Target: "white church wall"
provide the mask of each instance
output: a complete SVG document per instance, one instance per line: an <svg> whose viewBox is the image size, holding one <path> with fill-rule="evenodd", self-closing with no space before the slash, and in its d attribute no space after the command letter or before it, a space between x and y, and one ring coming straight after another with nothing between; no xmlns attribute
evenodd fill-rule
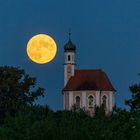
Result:
<svg viewBox="0 0 140 140"><path fill-rule="evenodd" d="M106 112L107 114L111 112L115 104L115 93L112 91L101 91L103 92L97 91L66 91L68 92L64 92L64 107L66 110L70 110L72 106L76 103L76 96L79 96L80 98L80 108L85 108L86 111L90 111L92 109L89 109L88 102L89 99L87 98L91 95L93 96L94 100L94 107L95 105L98 106L102 106L100 105L104 102L102 100L103 96L106 96ZM95 111L95 108L94 109Z"/></svg>
<svg viewBox="0 0 140 140"><path fill-rule="evenodd" d="M73 100L73 92L71 91L69 91L69 111L74 103Z"/></svg>
<svg viewBox="0 0 140 140"><path fill-rule="evenodd" d="M64 92L64 108L65 110L69 110L69 92Z"/></svg>
<svg viewBox="0 0 140 140"><path fill-rule="evenodd" d="M67 67L68 66L64 65L64 87L66 85L67 81Z"/></svg>
<svg viewBox="0 0 140 140"><path fill-rule="evenodd" d="M100 91L96 91L96 106L100 107Z"/></svg>
<svg viewBox="0 0 140 140"><path fill-rule="evenodd" d="M108 105L110 105L109 108L111 112L113 108L113 93L114 92L110 91L109 96L109 100L110 104Z"/></svg>
<svg viewBox="0 0 140 140"><path fill-rule="evenodd" d="M82 91L82 108L86 108L86 92L84 91Z"/></svg>
<svg viewBox="0 0 140 140"><path fill-rule="evenodd" d="M115 105L115 92L113 92L113 108Z"/></svg>
<svg viewBox="0 0 140 140"><path fill-rule="evenodd" d="M66 109L65 105L66 103L65 99L66 101L65 95L65 91L63 94L63 105L64 111Z"/></svg>

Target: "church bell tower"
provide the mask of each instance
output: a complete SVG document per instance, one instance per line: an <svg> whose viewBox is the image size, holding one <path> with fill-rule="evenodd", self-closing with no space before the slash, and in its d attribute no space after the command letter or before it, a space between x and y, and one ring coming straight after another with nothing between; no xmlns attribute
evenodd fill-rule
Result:
<svg viewBox="0 0 140 140"><path fill-rule="evenodd" d="M65 54L64 59L64 86L66 86L66 85L69 80L71 76L74 76L75 68L75 64L76 66L75 60L76 46L72 43L71 38L71 33L69 33L69 38L68 42L64 45L64 56Z"/></svg>

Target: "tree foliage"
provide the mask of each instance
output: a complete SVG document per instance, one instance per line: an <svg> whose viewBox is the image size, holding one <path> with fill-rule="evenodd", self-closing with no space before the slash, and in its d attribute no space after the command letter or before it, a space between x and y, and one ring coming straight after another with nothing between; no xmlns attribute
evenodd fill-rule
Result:
<svg viewBox="0 0 140 140"><path fill-rule="evenodd" d="M8 114L5 118L4 124L0 127L0 139L5 140L16 140L14 139L21 140L19 139L26 140L44 140L48 139L55 140L75 140L79 139L84 140L113 140L138 140L140 136L140 113L131 113L124 110L119 110L113 115L109 117L108 116L100 117L91 117L87 115L82 112L62 111L60 111L54 112L47 108L48 107L38 106L33 106L29 108L27 112L18 112L14 117L9 115Z"/></svg>
<svg viewBox="0 0 140 140"><path fill-rule="evenodd" d="M36 83L36 78L32 77L31 78L28 74L27 75L23 69L13 67L5 66L4 67L0 67L0 111L1 113L6 112L15 112L19 110L19 108L23 107L27 105L31 105L39 96L43 96L44 94L44 89L39 87L40 88L37 88L35 87Z"/></svg>
<svg viewBox="0 0 140 140"><path fill-rule="evenodd" d="M140 84L135 84L129 87L129 88L132 94L132 98L128 100L125 101L126 105L129 105L131 109L131 111L136 111L140 112Z"/></svg>

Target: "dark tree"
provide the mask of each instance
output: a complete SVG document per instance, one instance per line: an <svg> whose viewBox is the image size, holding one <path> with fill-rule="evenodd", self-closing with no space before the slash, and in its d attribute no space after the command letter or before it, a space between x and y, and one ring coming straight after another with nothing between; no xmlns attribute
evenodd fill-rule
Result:
<svg viewBox="0 0 140 140"><path fill-rule="evenodd" d="M24 106L31 105L39 96L43 96L44 94L44 89L39 87L40 88L37 88L35 87L36 83L36 78L32 77L31 78L28 74L27 75L23 69L13 67L5 66L4 67L0 67L0 113L7 112L14 112L18 111L21 107L26 107Z"/></svg>
<svg viewBox="0 0 140 140"><path fill-rule="evenodd" d="M135 84L129 87L129 88L132 93L132 98L128 100L125 101L126 105L129 105L132 111L136 111L140 112L140 84Z"/></svg>

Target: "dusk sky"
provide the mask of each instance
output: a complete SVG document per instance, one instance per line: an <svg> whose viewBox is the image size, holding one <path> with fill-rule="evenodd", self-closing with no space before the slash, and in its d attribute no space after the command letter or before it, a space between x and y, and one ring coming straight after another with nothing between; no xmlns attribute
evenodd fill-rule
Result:
<svg viewBox="0 0 140 140"><path fill-rule="evenodd" d="M62 97L63 81L64 45L68 40L68 32L70 27L72 35L71 37L72 41L77 47L76 54L76 61L78 69L101 69L106 72L114 87L117 90L116 95L116 106L124 108L124 100L130 98L129 86L136 82L140 82L138 74L140 70L140 1L138 0L69 0L71 1L63 0L0 0L0 66L6 65L24 68L26 73L37 78L37 85L46 88L45 98L39 100L37 103L44 104L48 104L53 110L63 109L63 95ZM42 65L36 64L29 59L26 53L26 46L29 39L33 36L42 33L47 34L54 38L58 48L57 55L52 62Z"/></svg>

